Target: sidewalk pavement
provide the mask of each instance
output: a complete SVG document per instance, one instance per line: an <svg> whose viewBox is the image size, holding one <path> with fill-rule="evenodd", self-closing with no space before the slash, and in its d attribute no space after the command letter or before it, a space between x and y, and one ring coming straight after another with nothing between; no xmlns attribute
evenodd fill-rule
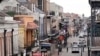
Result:
<svg viewBox="0 0 100 56"><path fill-rule="evenodd" d="M59 56L58 53L58 51L56 49L52 56Z"/></svg>

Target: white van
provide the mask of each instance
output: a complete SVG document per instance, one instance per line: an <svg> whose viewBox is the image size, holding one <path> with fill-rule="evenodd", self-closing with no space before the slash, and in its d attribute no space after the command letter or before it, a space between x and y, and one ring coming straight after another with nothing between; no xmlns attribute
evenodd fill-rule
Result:
<svg viewBox="0 0 100 56"><path fill-rule="evenodd" d="M72 53L79 53L79 51L78 42L73 42L72 47Z"/></svg>
<svg viewBox="0 0 100 56"><path fill-rule="evenodd" d="M72 53L79 53L79 48L77 47L73 47L72 49Z"/></svg>

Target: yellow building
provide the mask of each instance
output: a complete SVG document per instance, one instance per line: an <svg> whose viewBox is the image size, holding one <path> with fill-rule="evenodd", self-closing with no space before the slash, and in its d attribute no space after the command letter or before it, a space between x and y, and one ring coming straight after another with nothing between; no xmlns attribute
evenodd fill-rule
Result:
<svg viewBox="0 0 100 56"><path fill-rule="evenodd" d="M18 37L19 44L18 42L20 50L21 50L21 47L24 47L24 24L19 24L18 32L19 34L19 39Z"/></svg>
<svg viewBox="0 0 100 56"><path fill-rule="evenodd" d="M30 49L31 51L32 44L34 41L34 35L33 37L34 32L33 32L37 27L37 26L33 21L33 16L27 15L15 15L14 18L14 20L20 21L19 26L19 46L20 48L24 48L28 49L26 48ZM28 47L29 47L30 48L28 48Z"/></svg>

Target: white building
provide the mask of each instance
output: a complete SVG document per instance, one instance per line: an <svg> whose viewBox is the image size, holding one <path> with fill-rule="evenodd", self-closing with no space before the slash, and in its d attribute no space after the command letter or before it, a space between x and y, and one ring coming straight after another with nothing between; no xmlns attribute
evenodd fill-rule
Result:
<svg viewBox="0 0 100 56"><path fill-rule="evenodd" d="M0 17L0 27L1 25L0 30L0 56L4 56L4 55L8 56L12 55L13 52L13 55L17 55L18 53L18 49L19 51L18 46L18 23L15 21L13 21L13 17Z"/></svg>
<svg viewBox="0 0 100 56"><path fill-rule="evenodd" d="M56 28L56 30L59 30L59 21L61 20L63 12L63 7L52 2L50 4L49 14L52 15L52 20L51 18L52 24L52 28ZM49 28L48 25L47 27Z"/></svg>

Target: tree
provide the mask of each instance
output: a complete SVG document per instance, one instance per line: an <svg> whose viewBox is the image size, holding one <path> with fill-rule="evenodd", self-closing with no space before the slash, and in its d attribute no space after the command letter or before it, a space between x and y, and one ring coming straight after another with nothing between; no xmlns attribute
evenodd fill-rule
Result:
<svg viewBox="0 0 100 56"><path fill-rule="evenodd" d="M5 13L9 14L7 15L13 16L17 13L13 11L9 11Z"/></svg>

